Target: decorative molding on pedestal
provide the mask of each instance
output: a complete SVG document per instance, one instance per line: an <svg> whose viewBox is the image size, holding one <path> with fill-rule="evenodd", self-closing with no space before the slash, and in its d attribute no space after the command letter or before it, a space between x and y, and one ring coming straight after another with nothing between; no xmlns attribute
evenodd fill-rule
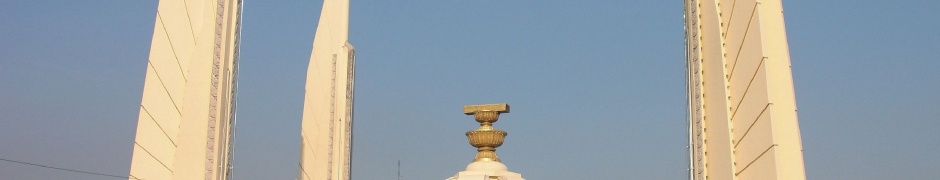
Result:
<svg viewBox="0 0 940 180"><path fill-rule="evenodd" d="M477 153L472 163L468 165L465 171L460 172L453 177L447 179L450 180L524 180L520 174L508 171L508 169L500 160L495 150L502 145L507 134L505 131L496 129L491 125L498 120L500 113L509 113L509 104L501 103L503 104L492 104L472 105L464 106L464 113L468 115L473 115L475 120L480 123L480 127L475 130L471 130L466 133L470 145L477 148Z"/></svg>

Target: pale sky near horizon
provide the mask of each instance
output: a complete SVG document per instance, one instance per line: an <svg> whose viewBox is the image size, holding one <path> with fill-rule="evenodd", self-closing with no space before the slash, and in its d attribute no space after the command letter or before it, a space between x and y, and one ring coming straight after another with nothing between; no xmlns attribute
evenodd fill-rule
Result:
<svg viewBox="0 0 940 180"><path fill-rule="evenodd" d="M404 180L444 179L465 168L476 152L467 143L463 133L478 125L461 111L462 105L501 102L512 105L512 112L501 117L496 127L509 132L505 145L497 150L505 165L527 179L686 179L688 162L685 100L682 1L492 1L352 1L350 40L357 48L356 111L352 178L364 180L395 179L399 159ZM803 144L807 179L827 180L884 179L940 179L940 66L940 0L882 1L871 0L783 1ZM0 0L0 158L105 174L128 174L157 1L98 0L94 1L24 1ZM246 1L244 11L235 171L237 179L292 179L296 177L305 72L322 1ZM61 179L87 180L120 179L36 167L0 161L0 180Z"/></svg>

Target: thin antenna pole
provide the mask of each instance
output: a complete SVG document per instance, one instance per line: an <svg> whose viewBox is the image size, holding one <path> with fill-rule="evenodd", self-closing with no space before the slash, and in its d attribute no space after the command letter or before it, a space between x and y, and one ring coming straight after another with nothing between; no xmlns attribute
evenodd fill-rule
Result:
<svg viewBox="0 0 940 180"><path fill-rule="evenodd" d="M401 171L400 173L401 165L400 160L398 160L397 169L398 169L397 176L398 180L401 180Z"/></svg>

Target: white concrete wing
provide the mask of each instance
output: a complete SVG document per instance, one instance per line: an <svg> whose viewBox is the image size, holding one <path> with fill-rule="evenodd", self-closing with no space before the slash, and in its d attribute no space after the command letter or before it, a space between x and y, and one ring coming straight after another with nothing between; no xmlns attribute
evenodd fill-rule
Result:
<svg viewBox="0 0 940 180"><path fill-rule="evenodd" d="M130 179L146 179L150 180L171 179L227 179L230 174L230 145L232 134L234 97L239 24L241 0L184 1L180 0L161 0L159 3L143 92L131 166L129 175Z"/></svg>
<svg viewBox="0 0 940 180"><path fill-rule="evenodd" d="M794 92L781 0L758 1L754 0L685 0L689 103L691 172L693 179L788 180L805 179L800 133L798 125Z"/></svg>
<svg viewBox="0 0 940 180"><path fill-rule="evenodd" d="M301 151L298 175L298 180L348 180L350 176L350 169L352 137L355 54L353 48L348 42L349 0L325 0L322 9L314 40L313 47L307 74L301 135Z"/></svg>

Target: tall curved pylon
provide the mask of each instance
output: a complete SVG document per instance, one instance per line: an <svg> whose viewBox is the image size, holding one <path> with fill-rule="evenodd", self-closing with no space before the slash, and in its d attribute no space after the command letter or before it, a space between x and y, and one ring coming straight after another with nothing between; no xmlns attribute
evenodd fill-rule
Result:
<svg viewBox="0 0 940 180"><path fill-rule="evenodd" d="M697 180L798 180L805 178L801 140L797 116L793 83L781 0L685 0L685 12L689 117L690 179Z"/></svg>
<svg viewBox="0 0 940 180"><path fill-rule="evenodd" d="M241 0L208 0L202 1L160 0L158 7L144 85L130 170L129 179L146 179L150 180L179 179L192 180L196 179L213 180L231 179L232 173L232 144L234 136L236 87L239 42L241 22Z"/></svg>
<svg viewBox="0 0 940 180"><path fill-rule="evenodd" d="M300 161L297 180L350 180L352 138L354 80L355 55L353 46L348 43L349 15L349 0L325 0L322 9L315 36L307 74L301 135Z"/></svg>

